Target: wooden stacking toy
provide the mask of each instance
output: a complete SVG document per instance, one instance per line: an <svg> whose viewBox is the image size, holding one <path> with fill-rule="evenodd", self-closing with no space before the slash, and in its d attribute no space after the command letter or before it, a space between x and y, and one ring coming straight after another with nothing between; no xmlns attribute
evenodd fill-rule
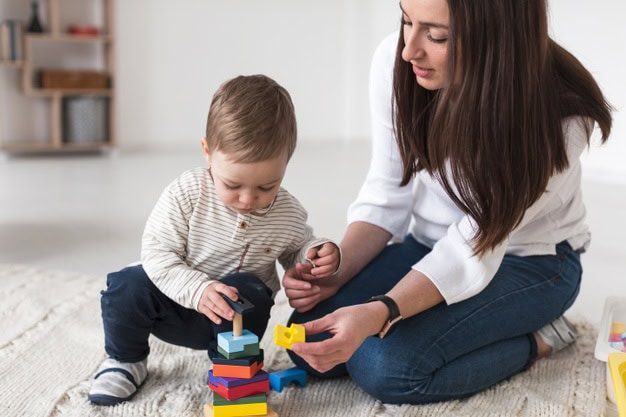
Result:
<svg viewBox="0 0 626 417"><path fill-rule="evenodd" d="M250 302L241 296L235 302L224 296L224 298L235 311L232 332L223 332L218 334L216 350L210 353L213 368L208 372L208 386L213 392L213 402L204 405L204 417L231 417L260 416L279 417L267 404L267 393L270 389L269 375L263 369L263 351L259 346L259 340L257 335L243 328L243 314L252 311L255 307Z"/></svg>

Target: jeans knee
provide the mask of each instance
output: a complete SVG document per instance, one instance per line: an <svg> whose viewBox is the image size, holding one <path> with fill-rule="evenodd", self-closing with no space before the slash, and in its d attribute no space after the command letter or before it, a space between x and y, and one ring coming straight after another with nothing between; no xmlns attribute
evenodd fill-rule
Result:
<svg viewBox="0 0 626 417"><path fill-rule="evenodd" d="M371 350L365 351L361 348L357 350L346 364L349 375L356 384L367 393L373 397L383 402L387 402L387 395L391 388L385 370L386 358Z"/></svg>
<svg viewBox="0 0 626 417"><path fill-rule="evenodd" d="M143 269L141 265L138 265L125 268L119 271L107 274L107 289L103 291L101 300L103 312L109 308L121 309L130 308L135 308L139 305L144 305L143 301L152 294L154 286Z"/></svg>
<svg viewBox="0 0 626 417"><path fill-rule="evenodd" d="M384 348L379 339L372 339L371 343L366 342L350 359L347 364L347 370L354 382L369 395L384 403L391 404L413 403L417 404L431 401L427 392L429 384L433 376L414 372L414 366L405 362L390 350Z"/></svg>

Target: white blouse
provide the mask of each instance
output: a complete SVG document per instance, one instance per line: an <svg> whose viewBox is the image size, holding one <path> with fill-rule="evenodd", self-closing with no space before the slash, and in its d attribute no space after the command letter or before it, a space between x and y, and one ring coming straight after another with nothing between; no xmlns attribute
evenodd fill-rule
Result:
<svg viewBox="0 0 626 417"><path fill-rule="evenodd" d="M348 209L348 222L364 221L378 226L390 232L395 239L402 239L408 231L418 242L432 248L431 252L416 264L412 268L425 274L439 290L448 304L462 301L482 291L489 283L497 271L505 254L524 256L554 254L556 244L565 240L576 250L585 249L590 242L590 233L585 222L585 208L582 200L580 155L587 146L587 137L583 118L571 118L564 120L563 127L568 149L569 168L551 177L544 193L526 212L522 221L506 240L482 257L474 256L470 242L475 233L475 225L471 218L460 210L448 196L439 182L424 171L419 172L410 183L403 187L399 186L402 176L402 164L393 129L392 100L392 75L398 32L384 39L375 52L371 68L369 85L372 126L372 160L366 179L357 197Z"/></svg>

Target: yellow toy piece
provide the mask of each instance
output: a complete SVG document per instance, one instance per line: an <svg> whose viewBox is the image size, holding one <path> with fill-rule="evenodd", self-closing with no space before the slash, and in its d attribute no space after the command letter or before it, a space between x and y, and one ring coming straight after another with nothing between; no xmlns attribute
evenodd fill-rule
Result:
<svg viewBox="0 0 626 417"><path fill-rule="evenodd" d="M625 323L621 322L612 322L611 324L611 328L610 333L620 335L626 331L626 328Z"/></svg>
<svg viewBox="0 0 626 417"><path fill-rule="evenodd" d="M298 342L305 342L305 330L304 326L298 324L292 323L289 328L285 326L279 325L275 326L274 339L274 343L277 345L287 349L291 349L291 344Z"/></svg>
<svg viewBox="0 0 626 417"><path fill-rule="evenodd" d="M214 414L213 405L210 403L205 403L203 411L204 417L219 417L221 414ZM265 414L257 415L253 415L258 417L279 417L277 413L267 405L267 410ZM242 417L251 417L254 416L249 414L245 415L237 414L237 416Z"/></svg>
<svg viewBox="0 0 626 417"><path fill-rule="evenodd" d="M626 353L619 352L609 353L608 362L612 381L620 417L626 417Z"/></svg>

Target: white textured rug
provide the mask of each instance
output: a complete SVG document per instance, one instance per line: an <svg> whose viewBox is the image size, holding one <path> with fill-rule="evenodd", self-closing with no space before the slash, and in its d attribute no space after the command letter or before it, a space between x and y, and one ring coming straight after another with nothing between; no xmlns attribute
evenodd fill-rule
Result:
<svg viewBox="0 0 626 417"><path fill-rule="evenodd" d="M152 351L149 361L149 378L132 401L115 407L98 407L88 404L86 397L95 370L104 357L98 292L104 287L105 278L40 270L18 265L0 265L0 417L49 417L124 416L201 417L204 403L210 400L211 394L206 385L206 375L209 365L206 353L168 345L156 339L151 340ZM572 318L580 336L576 344L550 359L539 361L532 369L469 399L421 406L386 405L372 399L346 378L329 381L310 378L304 388L289 386L280 393L271 392L268 403L283 417L309 417L492 416L603 416L605 407L605 366L593 357L596 329L583 320ZM264 369L270 372L292 367L285 351L273 345L269 332L262 342L266 357ZM281 292L277 299L269 329L287 320L289 308Z"/></svg>

